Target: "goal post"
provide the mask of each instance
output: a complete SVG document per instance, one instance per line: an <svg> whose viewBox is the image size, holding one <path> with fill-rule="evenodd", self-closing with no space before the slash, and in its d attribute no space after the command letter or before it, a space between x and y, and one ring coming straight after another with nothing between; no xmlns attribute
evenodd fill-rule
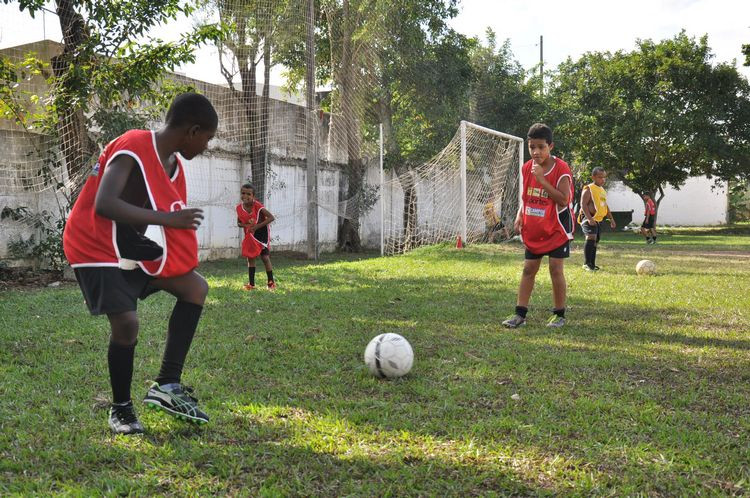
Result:
<svg viewBox="0 0 750 498"><path fill-rule="evenodd" d="M519 174L523 159L523 139L463 120L453 139L433 159L399 174L389 171L381 189L382 221L382 252L387 255L405 252L419 246L447 242L455 242L459 235L465 243L491 242L510 239L519 202Z"/></svg>

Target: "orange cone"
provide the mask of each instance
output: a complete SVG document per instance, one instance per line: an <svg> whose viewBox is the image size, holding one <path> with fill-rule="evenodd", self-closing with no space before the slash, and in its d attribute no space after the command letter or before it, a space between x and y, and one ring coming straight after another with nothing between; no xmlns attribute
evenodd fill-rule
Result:
<svg viewBox="0 0 750 498"><path fill-rule="evenodd" d="M460 235L457 237L456 248L458 249L462 249L463 247L462 239Z"/></svg>

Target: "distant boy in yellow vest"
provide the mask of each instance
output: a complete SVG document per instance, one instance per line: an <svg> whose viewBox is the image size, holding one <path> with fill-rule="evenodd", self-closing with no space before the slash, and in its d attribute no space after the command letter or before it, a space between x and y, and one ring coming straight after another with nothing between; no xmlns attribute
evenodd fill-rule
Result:
<svg viewBox="0 0 750 498"><path fill-rule="evenodd" d="M603 187L607 176L606 171L600 167L595 167L592 171L592 178L593 182L585 186L582 191L579 219L583 233L586 238L584 249L585 259L584 269L588 271L596 271L600 269L595 263L597 247L600 237L600 223L608 216L611 228L615 228L616 224L607 204L607 194Z"/></svg>

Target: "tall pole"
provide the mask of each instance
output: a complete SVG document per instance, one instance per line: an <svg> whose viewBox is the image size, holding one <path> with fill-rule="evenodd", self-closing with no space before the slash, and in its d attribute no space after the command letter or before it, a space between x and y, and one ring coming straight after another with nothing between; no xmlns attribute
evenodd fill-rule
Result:
<svg viewBox="0 0 750 498"><path fill-rule="evenodd" d="M540 35L540 83L541 93L543 96L544 92L544 75L543 42L543 35Z"/></svg>
<svg viewBox="0 0 750 498"><path fill-rule="evenodd" d="M461 229L461 237L463 242L466 243L467 229L467 180L466 165L467 161L466 148L466 121L461 121L460 132L461 151L460 154L460 189Z"/></svg>
<svg viewBox="0 0 750 498"><path fill-rule="evenodd" d="M318 130L315 113L316 104L315 99L315 66L314 55L315 51L314 38L314 0L308 0L306 16L306 99L306 120L307 142L306 146L307 166L306 184L307 190L307 258L318 260L318 209L317 188Z"/></svg>
<svg viewBox="0 0 750 498"><path fill-rule="evenodd" d="M381 223L380 244L380 252L382 257L384 254L385 223L384 217L385 215L385 203L384 180L384 166L383 143L383 124L380 122L379 129L379 138L380 170L380 218Z"/></svg>

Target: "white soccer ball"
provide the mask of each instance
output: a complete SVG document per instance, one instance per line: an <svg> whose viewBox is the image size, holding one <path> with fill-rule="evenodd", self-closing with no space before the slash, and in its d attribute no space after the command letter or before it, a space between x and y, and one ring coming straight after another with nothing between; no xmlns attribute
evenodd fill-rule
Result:
<svg viewBox="0 0 750 498"><path fill-rule="evenodd" d="M406 375L410 370L413 364L414 357L412 348L408 341L400 335L393 333L384 333L373 338L366 347L364 355L364 360L370 371L374 375L383 378L396 378Z"/></svg>
<svg viewBox="0 0 750 498"><path fill-rule="evenodd" d="M636 270L637 274L642 275L652 275L656 273L656 264L649 260L640 260L636 266Z"/></svg>

